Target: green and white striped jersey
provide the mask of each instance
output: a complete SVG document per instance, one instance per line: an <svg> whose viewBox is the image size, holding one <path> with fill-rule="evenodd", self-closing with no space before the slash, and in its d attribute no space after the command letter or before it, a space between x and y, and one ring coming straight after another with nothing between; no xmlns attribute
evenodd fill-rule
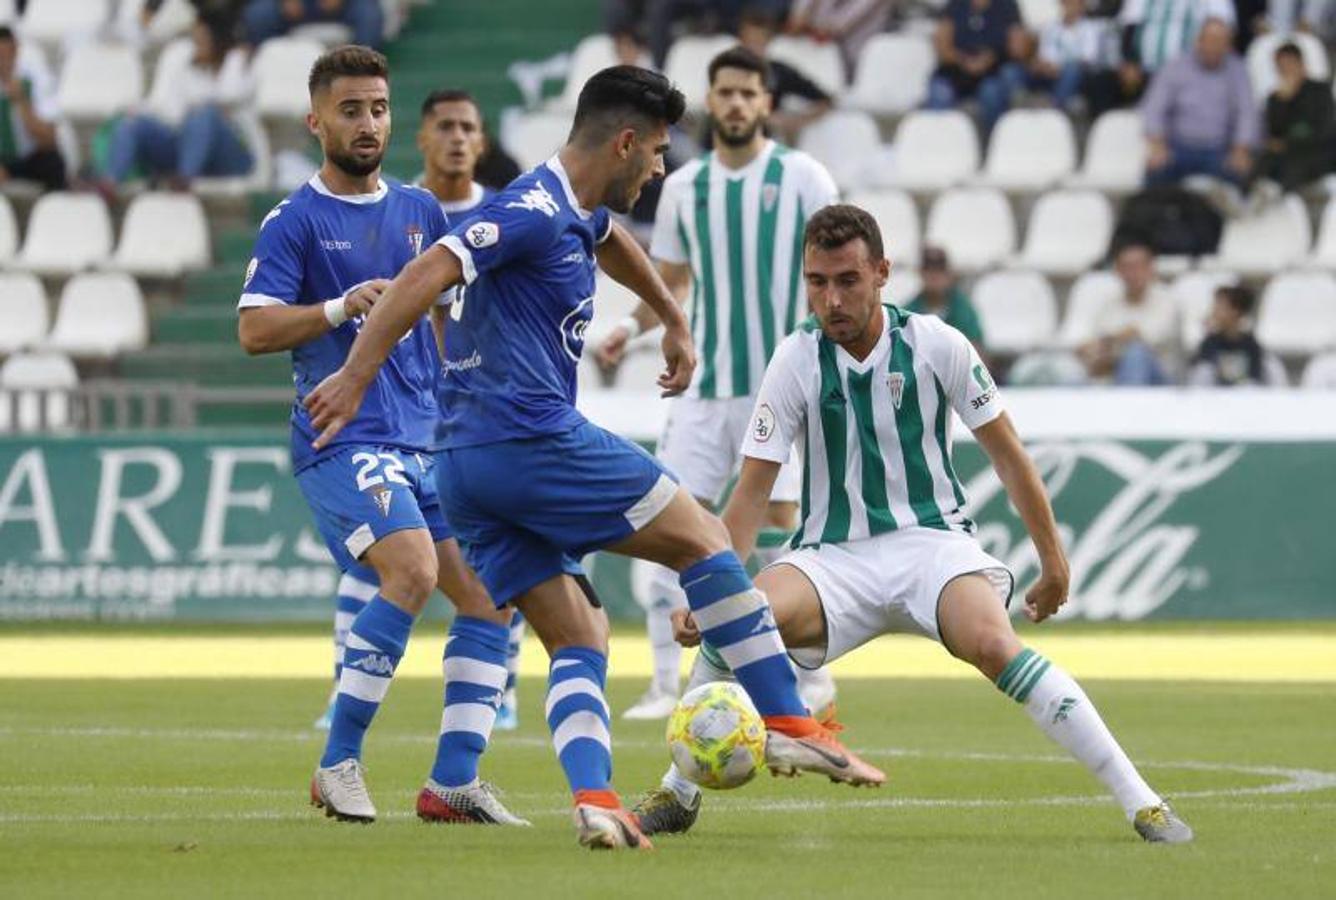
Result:
<svg viewBox="0 0 1336 900"><path fill-rule="evenodd" d="M1136 48L1143 68L1152 73L1158 71L1163 65L1182 54L1192 52L1202 25L1209 18L1218 18L1234 27L1236 12L1232 0L1125 0L1119 14L1120 27L1136 25L1134 37Z"/></svg>
<svg viewBox="0 0 1336 900"><path fill-rule="evenodd" d="M965 336L933 315L917 315L885 304L885 331L873 351L861 362L824 337L814 316L781 344L766 372L742 455L783 464L796 440L803 460L802 521L792 543L794 547L857 540L898 529L924 527L973 533L974 525L964 514L965 495L951 463L951 408L974 430L1002 414L1002 403L991 376Z"/></svg>
<svg viewBox="0 0 1336 900"><path fill-rule="evenodd" d="M808 155L767 140L760 154L743 168L731 171L718 162L713 152L682 167L666 178L657 211L649 253L658 260L691 266L692 292L689 313L700 362L686 395L707 398L754 396L775 346L806 316L805 293L801 285L802 238L806 222L817 210L838 200L838 189L825 167Z"/></svg>

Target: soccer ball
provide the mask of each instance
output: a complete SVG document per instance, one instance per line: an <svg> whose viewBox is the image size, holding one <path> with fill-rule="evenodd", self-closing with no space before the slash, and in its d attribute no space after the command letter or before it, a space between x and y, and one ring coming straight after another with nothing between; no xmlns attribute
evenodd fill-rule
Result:
<svg viewBox="0 0 1336 900"><path fill-rule="evenodd" d="M765 764L766 729L762 719L745 692L736 683L712 682L689 691L680 701L669 718L667 736L671 758L682 775L699 786L712 789L733 789L748 783Z"/></svg>

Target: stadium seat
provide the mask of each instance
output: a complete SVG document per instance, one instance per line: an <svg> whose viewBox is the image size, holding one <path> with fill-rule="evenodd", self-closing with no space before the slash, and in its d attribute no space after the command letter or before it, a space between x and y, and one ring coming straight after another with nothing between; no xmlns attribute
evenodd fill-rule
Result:
<svg viewBox="0 0 1336 900"><path fill-rule="evenodd" d="M27 39L50 45L57 45L72 36L91 35L101 28L111 17L112 5L111 0L28 0L16 30Z"/></svg>
<svg viewBox="0 0 1336 900"><path fill-rule="evenodd" d="M208 228L202 203L194 194L155 192L139 194L130 204L123 223L120 241L109 264L110 268L142 277L175 278L184 272L207 267L210 257Z"/></svg>
<svg viewBox="0 0 1336 900"><path fill-rule="evenodd" d="M918 267L920 251L920 222L918 212L912 198L905 192L893 190L858 191L848 198L848 202L866 210L876 219L882 234L886 254L894 266Z"/></svg>
<svg viewBox="0 0 1336 900"><path fill-rule="evenodd" d="M273 180L273 158L268 134L254 110L237 116L236 122L243 140L250 150L256 165L248 175L195 178L191 186L193 192L203 197L243 197L251 193L269 190Z"/></svg>
<svg viewBox="0 0 1336 900"><path fill-rule="evenodd" d="M907 306L920 292L922 288L922 279L916 268L900 268L892 261L891 275L886 286L882 292L882 302L889 302L901 307Z"/></svg>
<svg viewBox="0 0 1336 900"><path fill-rule="evenodd" d="M92 121L101 122L128 109L141 99L143 88L143 69L138 51L124 44L84 43L74 49L64 63L57 91L57 97L62 115L76 122Z"/></svg>
<svg viewBox="0 0 1336 900"><path fill-rule="evenodd" d="M1116 110L1103 114L1093 125L1087 139L1084 161L1079 172L1065 179L1065 187L1094 189L1113 194L1129 193L1140 189L1144 177L1146 148L1140 115L1137 110Z"/></svg>
<svg viewBox="0 0 1336 900"><path fill-rule="evenodd" d="M1217 256L1203 258L1202 267L1216 267L1235 270L1246 276L1269 275L1301 263L1308 255L1311 242L1311 228L1305 205L1300 197L1291 194L1257 214L1226 220Z"/></svg>
<svg viewBox="0 0 1336 900"><path fill-rule="evenodd" d="M352 42L354 33L351 27L340 22L310 22L295 26L287 33L295 39L311 41L319 44L326 48L330 48Z"/></svg>
<svg viewBox="0 0 1336 900"><path fill-rule="evenodd" d="M45 291L39 279L28 273L0 273L0 316L6 324L0 330L0 354L7 354L39 345L47 335L50 325L50 320Z"/></svg>
<svg viewBox="0 0 1336 900"><path fill-rule="evenodd" d="M176 107L179 102L179 94L173 85L174 81L184 76L193 56L193 41L189 38L178 38L164 45L157 57L149 87L144 102L145 107L154 114L171 120L180 112Z"/></svg>
<svg viewBox="0 0 1336 900"><path fill-rule="evenodd" d="M1336 199L1327 202L1320 220L1318 234L1313 251L1307 261L1308 265L1329 270L1336 269Z"/></svg>
<svg viewBox="0 0 1336 900"><path fill-rule="evenodd" d="M185 35L189 30L197 15L194 5L188 0L165 0L158 5L146 28L142 22L145 9L153 0L119 0L115 14L114 31L125 39L140 46L158 47L177 37Z"/></svg>
<svg viewBox="0 0 1336 900"><path fill-rule="evenodd" d="M572 115L565 112L547 112L540 111L522 113L509 120L503 128L502 142L523 169L527 170L547 160L562 147L571 129Z"/></svg>
<svg viewBox="0 0 1336 900"><path fill-rule="evenodd" d="M1044 276L1035 271L1013 270L990 272L979 279L974 288L972 300L980 318L987 348L991 351L1007 354L1018 354L1051 344L1057 329L1058 305L1051 286Z"/></svg>
<svg viewBox="0 0 1336 900"><path fill-rule="evenodd" d="M62 391L78 387L79 377L69 357L56 353L34 353L10 356L0 368L0 431L33 431L48 427L62 427L69 424L71 416L70 397Z"/></svg>
<svg viewBox="0 0 1336 900"><path fill-rule="evenodd" d="M709 86L708 67L713 57L736 44L738 39L730 35L687 36L676 39L670 48L665 61L664 75L684 93L689 108L697 110L703 109Z"/></svg>
<svg viewBox="0 0 1336 900"><path fill-rule="evenodd" d="M875 114L897 114L916 109L925 100L929 79L937 63L930 39L923 35L883 33L870 39L860 54L852 87L845 99L847 105Z"/></svg>
<svg viewBox="0 0 1336 900"><path fill-rule="evenodd" d="M571 63L563 93L549 102L548 108L554 112L573 113L576 108L579 94L588 78L602 69L617 64L612 37L606 34L599 33L587 36L579 42L573 52Z"/></svg>
<svg viewBox="0 0 1336 900"><path fill-rule="evenodd" d="M890 181L894 186L917 192L937 192L961 183L975 174L979 166L980 150L978 137L973 122L961 111L921 111L908 114L899 124L893 146L894 164Z"/></svg>
<svg viewBox="0 0 1336 900"><path fill-rule="evenodd" d="M1262 103L1275 88L1277 81L1274 59L1275 49L1287 42L1293 42L1298 46L1305 61L1308 77L1325 82L1330 79L1331 69L1327 52L1321 40L1313 34L1300 32L1286 35L1273 33L1260 34L1249 44L1246 61L1250 81L1257 99Z"/></svg>
<svg viewBox="0 0 1336 900"><path fill-rule="evenodd" d="M112 225L106 205L100 196L90 193L52 192L41 196L32 211L24 241L14 267L44 275L66 275L102 264L110 256L112 245Z"/></svg>
<svg viewBox="0 0 1336 900"><path fill-rule="evenodd" d="M775 37L767 49L768 57L788 64L810 79L833 97L840 97L846 90L844 64L838 46L831 42L819 43L811 39L785 35Z"/></svg>
<svg viewBox="0 0 1336 900"><path fill-rule="evenodd" d="M930 210L926 232L927 242L944 247L955 269L965 272L978 272L997 265L1014 253L1016 245L1015 225L1007 199L1000 191L990 188L954 188L938 196Z"/></svg>
<svg viewBox="0 0 1336 900"><path fill-rule="evenodd" d="M1018 109L1005 113L998 122L990 139L988 154L978 183L1010 191L1039 191L1053 185L1074 171L1076 163L1076 143L1070 120L1062 113L1055 110Z"/></svg>
<svg viewBox="0 0 1336 900"><path fill-rule="evenodd" d="M1205 324L1213 303L1215 290L1219 287L1236 285L1239 280L1237 273L1220 270L1199 270L1181 274L1173 283L1172 289L1179 306L1183 349L1189 353L1196 349L1205 333Z"/></svg>
<svg viewBox="0 0 1336 900"><path fill-rule="evenodd" d="M1061 17L1061 6L1059 0L1020 0L1019 5L1022 21L1026 28L1033 32L1037 32L1045 26L1060 21Z"/></svg>
<svg viewBox="0 0 1336 900"><path fill-rule="evenodd" d="M798 139L798 148L812 156L825 165L843 192L853 190L869 182L873 165L882 149L880 135L875 121L867 113L853 110L842 110L828 113L803 129Z"/></svg>
<svg viewBox="0 0 1336 900"><path fill-rule="evenodd" d="M77 275L64 286L54 326L44 347L63 352L75 357L111 357L125 351L143 348L148 343L148 325L144 299L135 280L125 273L102 272Z"/></svg>
<svg viewBox="0 0 1336 900"><path fill-rule="evenodd" d="M1049 275L1075 276L1097 264L1106 255L1114 224L1113 210L1105 196L1097 191L1057 191L1041 197L1031 212L1024 245L1017 263L1022 267L1034 269Z"/></svg>
<svg viewBox="0 0 1336 900"><path fill-rule="evenodd" d="M19 240L19 228L13 207L8 197L0 193L0 266L6 265L12 261L18 248Z"/></svg>
<svg viewBox="0 0 1336 900"><path fill-rule="evenodd" d="M280 37L264 41L257 50L252 63L256 85L256 107L261 117L278 119L300 119L308 112L310 103L307 84L310 68L323 51L322 45L314 41Z"/></svg>
<svg viewBox="0 0 1336 900"><path fill-rule="evenodd" d="M1326 352L1315 355L1311 358L1303 370L1300 386L1307 389L1336 390L1336 352Z"/></svg>
<svg viewBox="0 0 1336 900"><path fill-rule="evenodd" d="M658 392L656 381L665 368L664 360L657 344L647 344L642 346L635 346L628 352L616 369L614 377L614 386L619 392Z"/></svg>
<svg viewBox="0 0 1336 900"><path fill-rule="evenodd" d="M1106 302L1119 296L1123 289L1121 281L1114 272L1106 270L1085 272L1073 284L1067 298L1065 313L1055 342L1062 347L1073 348L1085 340L1093 329L1093 321L1098 311Z"/></svg>
<svg viewBox="0 0 1336 900"><path fill-rule="evenodd" d="M1274 353L1290 356L1307 354L1336 347L1336 278L1327 273L1307 272L1278 274L1267 286L1262 296L1256 322L1256 335L1263 347Z"/></svg>

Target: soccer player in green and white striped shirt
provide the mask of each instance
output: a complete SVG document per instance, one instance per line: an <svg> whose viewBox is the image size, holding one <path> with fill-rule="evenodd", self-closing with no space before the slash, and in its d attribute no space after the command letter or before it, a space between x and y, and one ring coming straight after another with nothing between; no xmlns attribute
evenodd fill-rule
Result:
<svg viewBox="0 0 1336 900"><path fill-rule="evenodd" d="M997 388L966 337L934 316L908 313L878 300L890 272L875 219L858 207L839 205L820 211L806 226L803 277L814 316L780 346L767 371L747 438L741 475L723 516L738 554L745 557L759 531L772 485L793 443L804 446L803 519L792 552L760 573L755 583L768 597L785 644L798 666L822 666L884 633L908 633L931 638L976 668L1025 709L1036 725L1105 783L1140 835L1148 841L1185 842L1193 832L1143 780L1078 684L1064 671L1018 641L1007 614L1014 576L978 544L951 461L951 412L957 413L988 455L1034 543L1042 572L1024 600L1026 617L1038 623L1058 611L1068 597L1068 566L1045 489L1004 410ZM641 822L644 831L686 830L695 815L673 815L662 806ZM729 677L715 654L702 650L692 674L692 685ZM700 642L696 625L687 613L675 615L678 638L689 644ZM699 799L680 796L681 780L670 772L663 784L677 795L683 813L695 813Z"/></svg>
<svg viewBox="0 0 1336 900"><path fill-rule="evenodd" d="M650 250L665 280L679 300L687 301L700 362L690 389L673 403L657 454L706 507L716 507L742 462L738 450L749 423L755 395L774 349L807 314L801 283L801 241L805 222L821 208L837 200L837 185L817 160L767 138L764 127L771 110L768 63L749 50L737 46L716 56L709 65L709 105L715 150L675 171L665 182L657 211ZM666 718L677 701L681 649L673 640L669 615L674 608L685 608L685 600L673 571L646 563L654 571L644 598L656 672L649 691L624 714L628 718ZM766 520L772 530L757 555L763 563L776 559L795 524L801 477L795 459L780 472ZM598 351L605 365L617 361L629 337L658 321L644 304L631 319L611 332ZM816 712L831 706L835 687L824 672L802 675L803 701Z"/></svg>

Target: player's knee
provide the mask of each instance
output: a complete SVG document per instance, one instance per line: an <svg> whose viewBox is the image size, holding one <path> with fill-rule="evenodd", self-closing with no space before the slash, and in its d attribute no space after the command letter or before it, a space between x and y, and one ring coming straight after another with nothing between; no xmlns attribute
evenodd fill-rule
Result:
<svg viewBox="0 0 1336 900"><path fill-rule="evenodd" d="M425 604L436 584L437 576L436 560L428 556L422 556L402 560L380 572L381 592L386 598L409 607L411 612L417 613Z"/></svg>
<svg viewBox="0 0 1336 900"><path fill-rule="evenodd" d="M1017 637L1010 629L1001 629L989 628L980 632L973 643L971 662L985 675L991 679L995 679L1022 648Z"/></svg>
<svg viewBox="0 0 1336 900"><path fill-rule="evenodd" d="M675 567L680 571L695 563L731 548L729 533L720 518L701 508L692 528L685 532L679 546L678 563Z"/></svg>

